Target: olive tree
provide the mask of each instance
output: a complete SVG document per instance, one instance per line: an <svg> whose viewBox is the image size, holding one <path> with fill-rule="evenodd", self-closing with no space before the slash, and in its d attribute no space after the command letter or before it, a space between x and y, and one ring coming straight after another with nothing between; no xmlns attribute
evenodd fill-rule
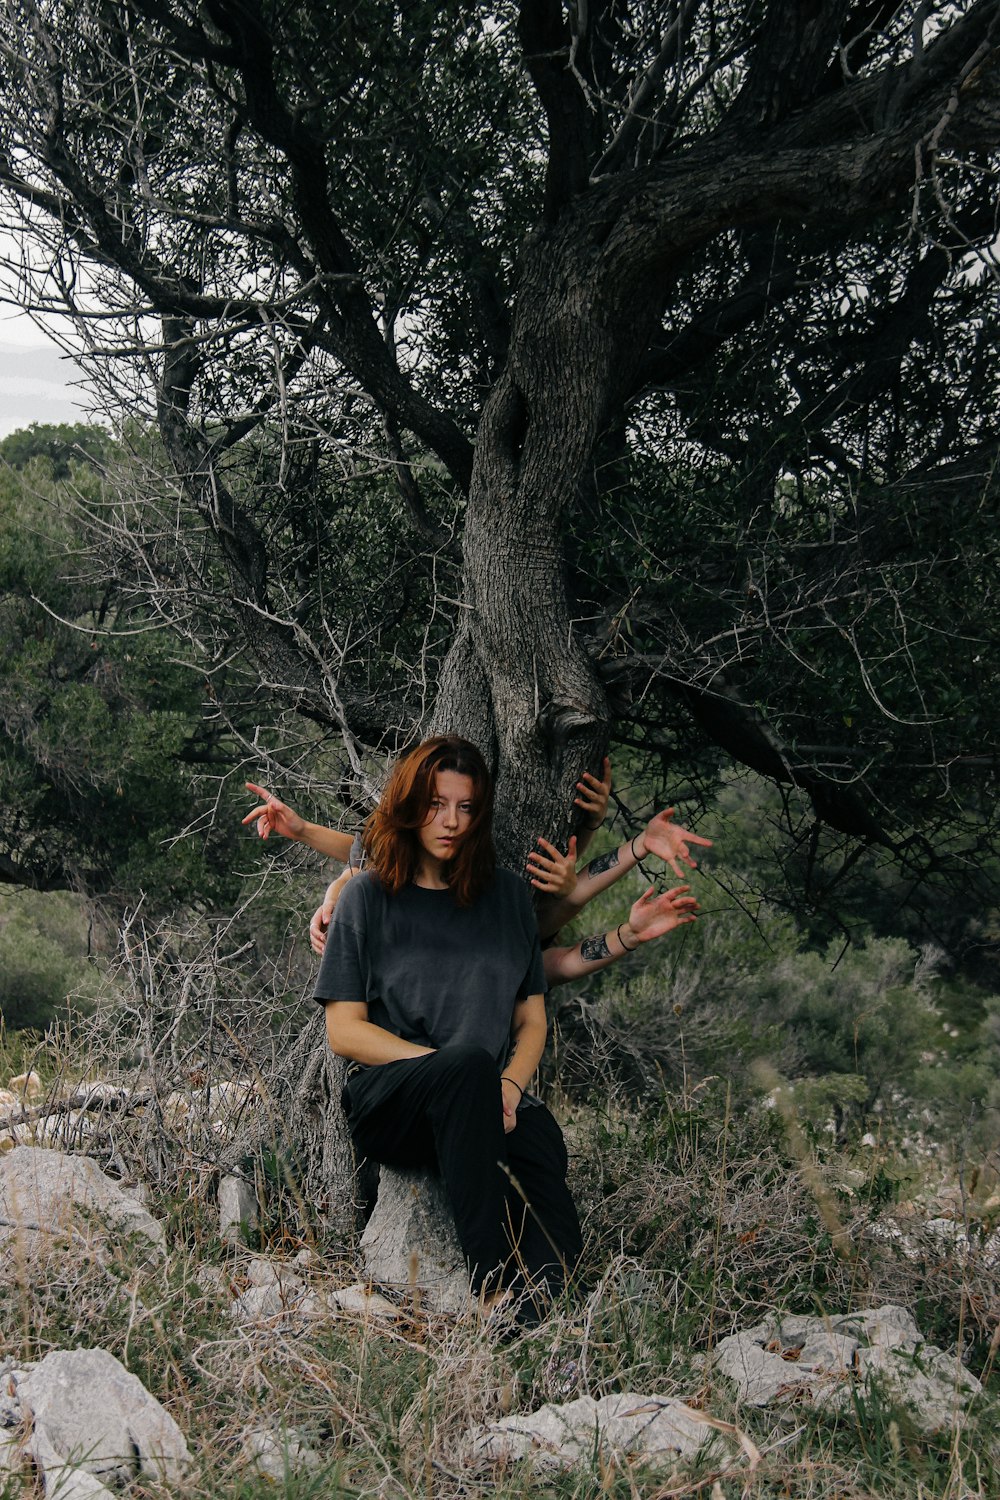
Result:
<svg viewBox="0 0 1000 1500"><path fill-rule="evenodd" d="M0 190L17 249L7 257L11 294L62 325L122 429L142 432L148 479L132 467L117 499L96 517L121 605L152 612L195 639L208 674L237 654L259 675L262 721L282 706L343 747L344 776L366 795L385 754L444 726L479 741L497 773L501 855L516 865L537 833L567 834L573 782L614 740L688 777L735 759L807 797L813 846L826 826L857 848L878 843L918 874L947 854L967 861L991 832L995 764L997 491L996 150L1000 140L1000 0L502 0L493 6L336 0L22 0L1 7Z"/></svg>
<svg viewBox="0 0 1000 1500"><path fill-rule="evenodd" d="M687 0L614 3L275 5L262 0L35 0L6 7L0 66L0 173L23 299L70 319L66 332L119 414L156 421L171 482L122 499L115 580L201 636L216 661L238 646L284 703L344 738L354 771L430 727L455 727L481 742L496 768L508 858L557 821L576 775L614 738L682 760L711 746L807 791L821 821L898 849L933 802L951 818L992 748L966 736L968 716L988 704L987 612L965 606L993 587L996 440L995 276L999 5Z"/></svg>

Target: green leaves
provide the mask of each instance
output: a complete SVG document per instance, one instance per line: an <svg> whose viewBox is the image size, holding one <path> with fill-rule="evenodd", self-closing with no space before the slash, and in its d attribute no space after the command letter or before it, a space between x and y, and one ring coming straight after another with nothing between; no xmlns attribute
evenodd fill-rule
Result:
<svg viewBox="0 0 1000 1500"><path fill-rule="evenodd" d="M223 769L231 750L219 726L203 722L201 678L179 656L176 642L135 613L125 613L111 583L91 574L92 560L84 553L76 508L82 493L98 494L99 480L88 459L72 456L82 442L105 453L111 442L103 432L36 430L10 438L0 450L18 466L0 471L0 615L7 647L6 669L0 681L0 801L4 808L0 853L5 880L46 890L73 888L117 904L133 904L144 892L154 908L181 898L197 902L220 898L232 880L227 868L230 831L224 828L199 843L172 842L199 809L199 760Z"/></svg>

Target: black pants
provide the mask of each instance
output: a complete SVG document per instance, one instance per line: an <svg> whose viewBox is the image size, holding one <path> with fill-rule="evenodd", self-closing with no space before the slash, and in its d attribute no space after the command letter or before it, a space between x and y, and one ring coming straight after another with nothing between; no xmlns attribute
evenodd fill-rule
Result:
<svg viewBox="0 0 1000 1500"><path fill-rule="evenodd" d="M366 1069L350 1081L344 1093L351 1131L359 1152L381 1163L404 1168L437 1168L447 1191L474 1293L505 1285L517 1290L545 1287L549 1295L559 1294L582 1249L579 1219L566 1183L567 1156L562 1134L550 1112L538 1102L520 1105L513 1132L503 1130L501 1086L495 1061L484 1049L458 1044L421 1056Z"/></svg>

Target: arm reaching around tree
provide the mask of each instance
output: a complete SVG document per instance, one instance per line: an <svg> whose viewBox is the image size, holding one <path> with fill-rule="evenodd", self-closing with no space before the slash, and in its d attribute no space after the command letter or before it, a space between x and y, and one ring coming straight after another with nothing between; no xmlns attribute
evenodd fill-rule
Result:
<svg viewBox="0 0 1000 1500"><path fill-rule="evenodd" d="M562 854L557 847L540 836L536 842L538 846L528 857L526 866L532 886L545 896L557 900L564 900L570 897L576 886L577 837L573 836L569 841L566 854Z"/></svg>
<svg viewBox="0 0 1000 1500"><path fill-rule="evenodd" d="M285 803L259 785L247 782L246 788L264 800L262 805L254 808L241 820L244 826L255 823L258 835L265 840L273 832L294 841L303 843L320 853L344 863L348 861L353 841L351 836L325 826L306 821Z"/></svg>
<svg viewBox="0 0 1000 1500"><path fill-rule="evenodd" d="M577 875L575 886L567 895L554 899L539 910L539 928L543 939L549 937L575 918L585 904L636 866L650 853L665 860L677 876L683 878L680 861L684 861L691 869L698 867L690 851L692 845L709 848L712 842L673 822L674 810L670 808L655 815L640 833L616 849L594 857Z"/></svg>
<svg viewBox="0 0 1000 1500"><path fill-rule="evenodd" d="M584 812L584 819L579 834L579 854L584 853L594 834L601 826L606 818L612 783L612 769L609 757L604 756L601 777L585 771L577 785L578 794L574 799L574 804Z"/></svg>
<svg viewBox="0 0 1000 1500"><path fill-rule="evenodd" d="M310 945L313 952L322 957L325 948L328 930L340 895L348 881L361 871L350 863L337 879L328 886L323 902L313 915L309 929Z"/></svg>
<svg viewBox="0 0 1000 1500"><path fill-rule="evenodd" d="M632 840L632 851L639 861L648 854L656 855L667 863L678 878L683 879L685 873L681 868L681 861L693 870L698 866L690 851L691 845L707 848L712 848L712 840L699 836L673 822L674 808L669 808L653 816L642 832Z"/></svg>
<svg viewBox="0 0 1000 1500"><path fill-rule="evenodd" d="M690 887L682 884L657 896L652 886L633 905L626 921L604 933L587 938L572 946L550 948L543 951L543 963L549 987L574 979L582 978L608 967L645 943L655 940L678 927L696 920L698 901L688 894Z"/></svg>

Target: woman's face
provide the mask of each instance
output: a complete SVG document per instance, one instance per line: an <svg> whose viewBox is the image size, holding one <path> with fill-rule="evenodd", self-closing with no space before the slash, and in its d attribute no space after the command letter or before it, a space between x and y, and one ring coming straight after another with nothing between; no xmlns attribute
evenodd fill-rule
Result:
<svg viewBox="0 0 1000 1500"><path fill-rule="evenodd" d="M434 860L445 862L453 856L459 840L469 827L474 812L474 782L469 775L443 769L435 774L432 800L424 824L416 830L422 850Z"/></svg>

